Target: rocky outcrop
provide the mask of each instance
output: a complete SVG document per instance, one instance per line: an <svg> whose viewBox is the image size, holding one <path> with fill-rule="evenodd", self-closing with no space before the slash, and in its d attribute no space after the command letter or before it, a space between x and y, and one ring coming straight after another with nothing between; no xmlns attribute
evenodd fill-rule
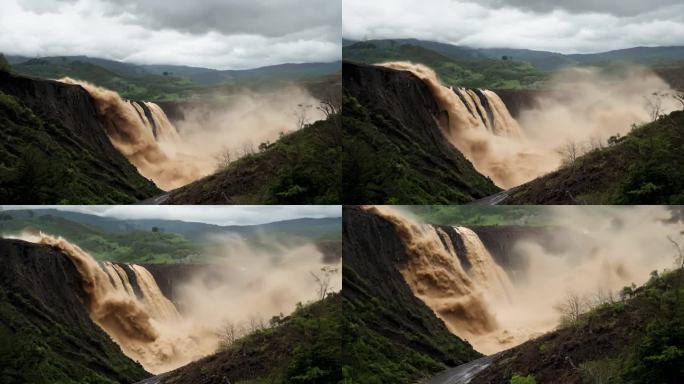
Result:
<svg viewBox="0 0 684 384"><path fill-rule="evenodd" d="M550 91L528 90L519 90L505 89L503 90L494 90L504 103L511 115L515 118L519 117L523 110L536 108L540 107L539 98L551 93Z"/></svg>

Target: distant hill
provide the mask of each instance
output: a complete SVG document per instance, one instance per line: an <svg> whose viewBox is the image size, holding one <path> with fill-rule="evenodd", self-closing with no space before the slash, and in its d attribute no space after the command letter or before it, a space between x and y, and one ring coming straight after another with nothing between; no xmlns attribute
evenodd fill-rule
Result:
<svg viewBox="0 0 684 384"><path fill-rule="evenodd" d="M140 65L84 56L50 57L30 58L18 56L8 56L8 60L17 73L37 77L54 79L68 76L91 82L115 90L128 99L137 99L163 101L185 99L205 87L226 86L263 86L275 82L295 82L313 79L338 73L341 65L340 61L325 63L305 63L297 64L289 63L244 70L219 70L197 67L173 65Z"/></svg>
<svg viewBox="0 0 684 384"><path fill-rule="evenodd" d="M339 259L340 255L336 245L341 240L341 218L305 218L275 222L257 225L235 226L221 226L202 223L173 220L126 220L81 213L49 209L37 209L35 210L12 210L0 211L0 234L12 234L27 228L37 229L49 234L62 236L79 245L93 254L97 259L119 262L153 263L204 262L211 261L199 256L203 250L211 250L225 235L241 235L246 242L256 247L270 247L269 242L295 243L305 241L314 242L329 260Z"/></svg>
<svg viewBox="0 0 684 384"><path fill-rule="evenodd" d="M450 85L478 88L507 89L529 88L546 79L547 75L526 61L495 58L490 58L475 54L471 50L459 47L449 46L450 51L438 51L433 49L435 44L429 44L417 45L410 41L381 40L361 42L343 47L343 56L345 60L358 63L373 64L389 61L410 61L426 65L435 70L443 82Z"/></svg>
<svg viewBox="0 0 684 384"><path fill-rule="evenodd" d="M650 65L663 65L679 61L684 61L684 46L656 47L637 47L626 49L588 54L565 54L553 52L535 50L504 48L474 48L437 42L414 39L385 39L381 40L370 40L362 42L354 42L347 39L343 49L343 59L348 60L355 60L351 52L356 44L371 44L380 49L385 50L393 46L409 45L428 49L454 59L467 60L478 60L489 59L500 60L505 56L510 60L530 63L536 68L543 71L549 71L575 65L598 64L611 61L624 61Z"/></svg>

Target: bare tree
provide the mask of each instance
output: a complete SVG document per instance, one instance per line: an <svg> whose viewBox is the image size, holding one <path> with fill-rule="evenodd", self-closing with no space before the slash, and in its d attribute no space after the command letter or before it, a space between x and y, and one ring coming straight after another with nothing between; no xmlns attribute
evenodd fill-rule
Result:
<svg viewBox="0 0 684 384"><path fill-rule="evenodd" d="M566 294L565 299L554 307L561 315L561 325L566 326L575 324L580 318L590 307L587 298L575 292L571 291Z"/></svg>
<svg viewBox="0 0 684 384"><path fill-rule="evenodd" d="M590 137L587 143L587 147L588 151L590 151L599 150L604 148L604 145L602 140L600 136L596 135Z"/></svg>
<svg viewBox="0 0 684 384"><path fill-rule="evenodd" d="M254 154L255 152L254 146L251 142L248 142L244 143L242 149L240 158L241 157L243 157Z"/></svg>
<svg viewBox="0 0 684 384"><path fill-rule="evenodd" d="M326 266L320 269L320 275L311 271L311 274L318 286L317 291L319 299L324 299L327 295L331 288L331 283L332 277L338 272L338 268L330 266Z"/></svg>
<svg viewBox="0 0 684 384"><path fill-rule="evenodd" d="M684 109L684 89L678 89L680 90L676 90L673 96L673 98L681 104L682 104L682 108Z"/></svg>
<svg viewBox="0 0 684 384"><path fill-rule="evenodd" d="M297 129L301 129L305 127L309 124L307 114L307 110L311 108L312 107L311 105L299 104L296 109L294 113L296 118L296 127Z"/></svg>
<svg viewBox="0 0 684 384"><path fill-rule="evenodd" d="M219 335L220 340L222 344L227 346L232 344L240 337L240 333L239 328L235 323L228 321L223 327Z"/></svg>
<svg viewBox="0 0 684 384"><path fill-rule="evenodd" d="M590 301L590 307L596 307L607 304L612 304L617 301L616 297L613 291L603 288L599 288L593 296Z"/></svg>
<svg viewBox="0 0 684 384"><path fill-rule="evenodd" d="M258 332L259 331L267 328L266 323L263 318L259 316L254 315L250 317L248 327L250 333Z"/></svg>
<svg viewBox="0 0 684 384"><path fill-rule="evenodd" d="M662 94L655 92L650 97L646 97L646 106L649 112L650 117L652 122L657 120L661 116L662 108Z"/></svg>
<svg viewBox="0 0 684 384"><path fill-rule="evenodd" d="M669 235L668 234L667 238L672 245L674 246L676 250L675 261L677 268L684 268L684 247L677 241Z"/></svg>
<svg viewBox="0 0 684 384"><path fill-rule="evenodd" d="M228 147L224 147L220 153L216 156L217 164L217 168L220 169L224 169L228 167L233 160L231 151Z"/></svg>
<svg viewBox="0 0 684 384"><path fill-rule="evenodd" d="M568 140L565 145L556 151L561 155L563 165L570 166L574 165L577 159L581 154L581 149L579 145L574 141Z"/></svg>

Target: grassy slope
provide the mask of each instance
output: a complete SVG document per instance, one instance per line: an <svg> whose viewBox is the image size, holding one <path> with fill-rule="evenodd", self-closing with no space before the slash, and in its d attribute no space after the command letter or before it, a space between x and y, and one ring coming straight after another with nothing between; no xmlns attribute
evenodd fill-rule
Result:
<svg viewBox="0 0 684 384"><path fill-rule="evenodd" d="M514 60L502 60L482 58L463 58L442 54L429 49L409 44L388 45L360 42L352 45L343 47L343 56L345 60L369 64L373 64L387 61L409 61L424 64L435 70L443 82L449 85L479 88L510 89L528 88L545 79L546 75L527 62Z"/></svg>
<svg viewBox="0 0 684 384"><path fill-rule="evenodd" d="M504 204L574 204L578 203L601 204L684 204L684 150L684 110L662 117L657 121L635 129L619 143L607 148L591 152L581 157L572 165L534 180L517 188Z"/></svg>
<svg viewBox="0 0 684 384"><path fill-rule="evenodd" d="M559 382L573 384L587 383L656 384L666 383L673 384L681 383L684 376L684 270L679 270L654 277L643 287L638 289L631 299L601 306L585 314L575 323L545 335L505 352L493 365L475 378L473 384L508 382L512 375L533 375L539 383Z"/></svg>
<svg viewBox="0 0 684 384"><path fill-rule="evenodd" d="M230 164L226 169L171 192L166 204L333 204L338 202L341 188L341 168L339 160L341 156L339 115L333 115L326 120L318 121L302 129L282 137L274 143L260 146L261 150L255 154L246 156Z"/></svg>
<svg viewBox="0 0 684 384"><path fill-rule="evenodd" d="M459 204L469 202L481 195L494 193L499 190L489 181L479 174L462 155L447 157L440 151L428 145L422 146L420 140L398 133L400 122L392 121L391 117L373 113L361 105L353 97L345 96L343 110L344 142L343 171L343 201L350 204L359 203L394 204Z"/></svg>
<svg viewBox="0 0 684 384"><path fill-rule="evenodd" d="M162 384L179 384L183 383L206 384L233 383L237 384L258 383L278 384L283 383L308 383L325 384L342 383L343 367L341 335L345 333L339 294L334 294L321 301L299 307L290 316L272 321L272 327L251 334L226 347L223 351L178 369L162 380Z"/></svg>
<svg viewBox="0 0 684 384"><path fill-rule="evenodd" d="M2 129L3 138L0 142L0 198L3 203L82 204L99 204L132 203L145 196L150 196L158 191L153 185L137 174L124 181L102 172L97 163L89 160L98 158L98 154L88 152L77 137L72 137L70 130L57 124L46 122L14 97L0 92L0 125ZM125 181L129 185L122 185Z"/></svg>

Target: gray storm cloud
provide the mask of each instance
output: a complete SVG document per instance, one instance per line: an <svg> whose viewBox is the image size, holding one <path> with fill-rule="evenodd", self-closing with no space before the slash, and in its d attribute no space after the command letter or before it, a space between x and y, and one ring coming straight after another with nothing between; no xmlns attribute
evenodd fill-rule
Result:
<svg viewBox="0 0 684 384"><path fill-rule="evenodd" d="M425 0L418 5L410 0L380 0L373 2L358 0L344 0L343 5L343 36L350 39L414 38L482 48L518 48L542 50L566 53L586 53L612 50L638 46L658 46L681 45L684 37L684 3L674 0L658 0L647 3L635 0L623 1L594 1L486 0L477 2L464 0Z"/></svg>
<svg viewBox="0 0 684 384"><path fill-rule="evenodd" d="M191 2L175 0L171 1L55 0L4 0L0 17L0 53L30 56L86 55L143 64L173 64L225 69L242 69L291 62L327 62L337 60L341 57L341 4L322 0L237 1L207 0Z"/></svg>

